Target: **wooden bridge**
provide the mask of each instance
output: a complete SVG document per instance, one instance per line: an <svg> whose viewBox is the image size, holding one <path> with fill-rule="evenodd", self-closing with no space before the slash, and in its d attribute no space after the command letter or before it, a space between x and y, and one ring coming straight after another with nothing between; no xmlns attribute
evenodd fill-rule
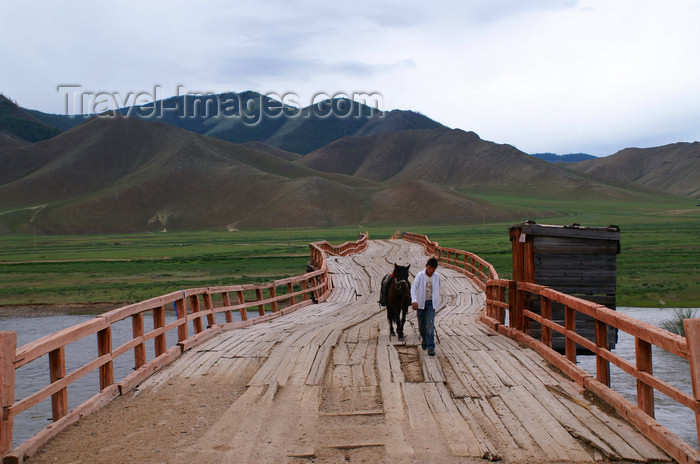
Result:
<svg viewBox="0 0 700 464"><path fill-rule="evenodd" d="M4 462L145 462L162 463L269 462L479 462L486 460L509 462L700 462L700 454L655 421L648 411L648 389L661 389L698 412L698 401L657 380L643 355L638 366L626 366L642 383L642 400L635 406L571 363L572 354L558 355L545 345L551 330L563 330L575 343L586 344L604 360L598 363L600 376L605 375L605 362L619 363L613 354L563 328L515 303L519 292L537 292L548 300L567 297L545 289L500 280L491 266L468 253L439 247L425 237L407 233L402 240L360 240L337 247L324 243L311 244L313 272L260 287L244 286L188 290L129 306L16 349L11 333L2 333L2 385ZM427 252L441 256L443 306L436 315L437 355L429 358L420 348L415 314L409 310L405 343L389 337L385 313L377 304L379 281L394 263L410 264L413 272L423 269ZM55 423L12 451L10 447L13 416L52 396ZM684 339L622 317L604 322L635 334L641 342L662 346L689 357L697 378L698 348ZM16 368L49 354L51 383L35 394L14 402L11 379ZM65 390L73 380L96 368L100 370L100 394L68 413ZM90 334L97 334L98 358L70 374L65 373L65 344ZM135 339L117 348L112 347L110 324L131 317ZM112 360L132 350L137 368L129 377L115 383ZM529 338L522 330L523 318L542 318L544 343ZM166 325L163 307L175 302L179 319ZM178 345L166 347L164 333L178 330ZM153 339L156 357L147 362L143 345ZM143 313L153 312L154 330L145 332ZM585 304L568 296L567 309L585 311ZM258 318L248 318L248 308L257 308ZM241 321L233 322L231 311L241 311ZM507 310L512 324L504 324Z"/></svg>

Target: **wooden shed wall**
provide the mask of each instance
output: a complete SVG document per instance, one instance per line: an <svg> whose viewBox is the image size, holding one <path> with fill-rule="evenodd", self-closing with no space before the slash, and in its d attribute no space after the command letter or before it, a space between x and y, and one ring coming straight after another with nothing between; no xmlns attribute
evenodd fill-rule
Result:
<svg viewBox="0 0 700 464"><path fill-rule="evenodd" d="M525 260L532 259L532 263L523 263L524 280L547 286L559 291L607 306L612 309L616 309L617 255L619 251L619 231L612 228L591 228L548 226L524 223L517 227L519 235L525 233L525 239L513 240L514 252L516 247L523 247L526 251L518 254ZM577 315L577 328L580 334L591 340L595 340L594 324L591 318L583 315ZM552 312L553 320L564 326L564 306L553 303ZM553 340L553 349L564 351L564 337L555 333ZM617 331L611 329L608 333L608 342L611 349L616 345ZM539 324L532 323L530 327L531 336L539 338L540 334ZM530 302L532 310L540 314L540 304L537 300Z"/></svg>

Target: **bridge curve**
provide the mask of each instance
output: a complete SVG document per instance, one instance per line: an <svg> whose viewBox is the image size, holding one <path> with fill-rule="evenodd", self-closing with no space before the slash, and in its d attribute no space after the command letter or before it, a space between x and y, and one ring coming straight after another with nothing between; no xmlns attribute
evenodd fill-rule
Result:
<svg viewBox="0 0 700 464"><path fill-rule="evenodd" d="M671 461L669 457L606 407L583 396L582 390L531 350L498 333L479 321L486 299L482 289L462 273L442 267L444 307L436 314L436 329L440 338L436 357L429 357L419 347L415 314L409 310L405 344L389 338L385 313L377 303L380 278L396 263L411 264L411 272L422 270L426 257L423 246L401 240L369 241L363 253L326 259L335 289L322 304L303 307L293 314L240 329L225 331L184 353L175 362L141 383L137 390L120 397L63 432L32 457L30 462L159 462L180 463L205 462L478 462L487 459L509 462Z"/></svg>

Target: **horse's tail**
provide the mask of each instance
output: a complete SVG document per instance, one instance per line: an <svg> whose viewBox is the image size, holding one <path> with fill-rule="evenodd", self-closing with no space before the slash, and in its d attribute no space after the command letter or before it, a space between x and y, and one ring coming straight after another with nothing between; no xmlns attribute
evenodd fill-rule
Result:
<svg viewBox="0 0 700 464"><path fill-rule="evenodd" d="M389 317L394 324L398 325L400 321L401 317L401 309L400 308L393 310L389 311Z"/></svg>

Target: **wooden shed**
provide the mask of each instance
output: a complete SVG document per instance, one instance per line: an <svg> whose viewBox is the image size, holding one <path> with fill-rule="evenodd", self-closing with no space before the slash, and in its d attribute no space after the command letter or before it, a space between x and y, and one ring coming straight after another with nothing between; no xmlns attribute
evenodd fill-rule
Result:
<svg viewBox="0 0 700 464"><path fill-rule="evenodd" d="M509 227L513 253L513 280L520 282L530 282L546 286L567 294L598 303L614 310L616 306L617 255L620 251L619 241L620 231L618 226L596 227L585 227L578 224L571 224L566 226L537 224L533 220ZM576 321L578 333L595 342L594 324L592 318L580 314ZM552 304L552 319L564 326L564 306L559 304ZM564 351L564 337L555 333L552 347L559 351ZM617 330L609 327L608 336L609 347L614 349L617 339ZM540 325L533 323L528 330L533 337L540 338ZM535 313L541 314L539 299L527 303ZM587 352L579 347L581 353Z"/></svg>

